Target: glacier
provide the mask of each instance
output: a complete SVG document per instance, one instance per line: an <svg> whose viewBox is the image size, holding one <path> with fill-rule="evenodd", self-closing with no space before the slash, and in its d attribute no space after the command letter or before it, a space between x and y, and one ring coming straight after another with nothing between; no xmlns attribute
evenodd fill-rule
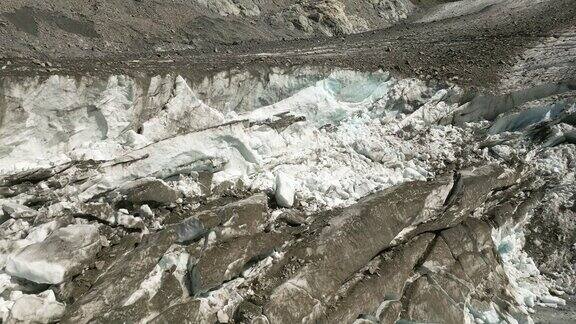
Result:
<svg viewBox="0 0 576 324"><path fill-rule="evenodd" d="M196 250L169 244L157 259L142 258L149 270L136 285L137 289L120 301L125 308L155 301L169 272L183 292L194 281L186 274L199 262L196 254L255 231L277 234L269 225L246 223L234 203L206 211L200 208L212 195L225 197L257 194L242 203L267 205L266 197L274 197L269 223L289 219L288 212L298 212L289 225L297 228L319 213L337 211L371 200L370 196L407 183L428 183L453 173L455 177L426 197L422 212L394 236L387 249L401 248L417 235L419 229L432 223L441 208L449 208L461 193L461 177L472 179L478 174L487 176L480 164L506 165L505 171L494 181L511 178L517 166L522 177L535 180L530 186L520 182L509 184L522 189L510 200L527 198L525 193L552 182L555 188L544 193L544 199L559 200L557 210L569 204L574 183L573 158L576 153L571 122L576 105L564 86L551 86L515 93L516 106L504 97L477 96L469 102L468 94L456 84L395 76L385 71L363 72L349 70L304 67L284 70L277 68L262 72L227 71L199 80L176 74L157 75L145 80L121 74L107 77L67 76L4 78L0 88L0 180L3 184L0 214L5 220L0 227L0 288L13 293L0 297L0 314L4 320L29 316L21 306L28 298L46 309L45 318L62 316L62 304L49 293L27 291L17 279L24 278L38 283L61 284L79 273L101 248L110 247L111 241L97 232L110 227L141 239L175 229L177 244L196 240ZM553 281L542 274L524 249L533 211L523 219L493 224L491 238L509 283L506 287L519 308L508 311L496 303L483 304L467 303L464 308L466 320L482 323L516 322L529 323L536 306L556 307L566 302L557 295L571 283L570 276ZM194 300L199 321L228 321L245 297L238 292L245 284L262 277L284 259L282 250L266 251L259 256L240 256L228 265L223 276L230 279ZM41 265L44 252L61 242L89 250L59 255L52 268ZM170 223L165 209L195 214L177 224ZM213 212L223 219L218 230L204 225ZM446 270L428 260L423 268L435 276ZM471 219L481 219L493 207L488 205L472 212ZM385 300L377 314L382 314L398 300ZM406 280L406 285L421 284L421 276ZM489 102L491 109L479 112L474 108ZM305 285L297 278L285 284L294 286ZM80 231L66 232L89 226L89 236ZM144 322L162 314L151 312ZM73 215L70 220L57 218L61 214ZM498 198L498 191L491 191L488 198ZM85 247L78 236L91 241ZM230 217L227 208L235 209Z"/></svg>
<svg viewBox="0 0 576 324"><path fill-rule="evenodd" d="M436 124L454 107L460 89L454 86L430 88L420 81L412 79L398 80L383 72L365 74L339 69L328 74L324 79L302 86L299 73L275 82L274 88L254 94L273 104L232 109L227 101L209 106L198 98L197 92L217 92L214 88L223 81L215 81L203 89L193 90L182 76L153 77L147 92L153 94L148 98L135 97L135 93L142 92L135 81L125 76L112 76L107 81L84 80L55 76L41 82L37 79L4 88L10 100L3 122L0 162L2 175L45 168L52 168L78 161L95 161L100 166L84 185L69 196L86 201L106 191L145 177L185 175L207 169L215 170L213 186L241 181L246 187L267 192L275 191L275 174L285 173L296 181L298 200L312 211L322 206L334 207L347 205L371 192L410 180L422 180L434 174L430 165L437 160L449 161L466 135L456 128ZM418 130L430 126L430 138L426 146L411 140L399 140L396 135L406 128ZM275 127L288 119L298 120L281 128ZM66 96L53 94L59 91L66 92ZM280 87L289 93L278 93ZM153 117L150 110L157 110Z"/></svg>

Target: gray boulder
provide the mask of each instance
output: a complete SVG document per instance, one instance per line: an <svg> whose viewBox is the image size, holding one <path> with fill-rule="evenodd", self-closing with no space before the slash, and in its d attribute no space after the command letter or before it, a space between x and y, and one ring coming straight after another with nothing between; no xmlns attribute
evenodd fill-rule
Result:
<svg viewBox="0 0 576 324"><path fill-rule="evenodd" d="M17 254L9 257L6 262L6 272L11 275L38 283L59 284L69 277L79 273L86 262L94 257L101 247L99 232L97 227L93 225L71 225L55 231L48 237L44 241L27 246Z"/></svg>
<svg viewBox="0 0 576 324"><path fill-rule="evenodd" d="M175 203L181 196L180 192L172 188L165 182L159 179L153 178L144 178L136 181L130 184L128 188L121 190L126 197L126 200L130 202L139 204L148 203L167 204Z"/></svg>

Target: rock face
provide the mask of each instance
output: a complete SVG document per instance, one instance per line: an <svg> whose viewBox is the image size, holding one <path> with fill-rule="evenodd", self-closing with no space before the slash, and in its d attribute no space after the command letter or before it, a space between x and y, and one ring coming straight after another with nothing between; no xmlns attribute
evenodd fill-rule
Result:
<svg viewBox="0 0 576 324"><path fill-rule="evenodd" d="M281 218L263 227L270 218L265 195L257 195L195 213L182 221L141 239L134 235L102 254L117 255L104 266L89 290L67 307L63 322L100 322L138 320L162 323L167 321L204 322L237 320L281 323L294 322L350 322L365 317L393 321L400 319L422 322L463 322L467 312L475 312L477 319L495 309L518 319L525 316L508 293L510 286L491 237L492 228L486 221L468 217L473 211L498 202L489 203L489 194L515 184L517 173L493 165L462 171L456 176L448 175L433 181L408 183L370 196L352 206L331 213L315 215L313 224L302 223L299 227L287 226ZM87 273L76 278L79 283L90 278Z"/></svg>
<svg viewBox="0 0 576 324"><path fill-rule="evenodd" d="M425 231L434 231L460 223L469 212L477 208L483 203L483 199L491 190L511 184L515 180L513 176L501 177L503 172L496 167L486 167L473 172L462 173L462 184L454 183L451 178L425 183L412 183L371 196L327 220L328 226L321 229L315 237L300 242L289 251L285 257L303 260L303 264L296 271L292 270L286 281L282 282L270 291L270 300L263 306L263 314L272 322L294 322L319 320L329 307L330 303L335 300L339 290L350 276L367 264L382 251L387 249L398 240L406 240ZM449 197L455 194L459 196L452 203L445 205ZM475 195L465 194L474 191ZM463 312L462 306L458 309Z"/></svg>
<svg viewBox="0 0 576 324"><path fill-rule="evenodd" d="M92 259L101 248L100 238L98 228L92 225L71 225L55 231L42 242L33 244L26 247L17 254L8 258L6 262L6 272L14 276L32 281L38 283L59 284L69 277L79 273L86 262Z"/></svg>
<svg viewBox="0 0 576 324"><path fill-rule="evenodd" d="M496 300L499 308L514 312L513 300L507 295L506 289L510 289L504 269L498 262L498 257L490 240L490 226L482 221L470 219L460 225L436 234L427 233L419 235L407 243L389 250L374 258L367 267L357 274L333 302L334 312L329 312L321 318L327 322L350 322L362 316L368 316L389 324L399 319L418 322L463 323L466 319L466 312L471 311L477 314L490 311L492 306L490 301ZM473 242L480 237L485 238L484 245L477 246ZM515 314L519 319L527 315Z"/></svg>
<svg viewBox="0 0 576 324"><path fill-rule="evenodd" d="M189 273L191 294L199 295L215 288L228 281L241 275L241 272L245 270L246 266L270 255L286 241L289 237L285 235L273 233L259 233L254 235L241 237L222 243L217 243L204 251L191 267Z"/></svg>
<svg viewBox="0 0 576 324"><path fill-rule="evenodd" d="M121 308L126 300L135 292L163 255L174 241L173 235L169 231L164 231L146 238L145 242L140 242L136 248L130 240L126 240L126 245L120 246L118 252L122 253L119 257L113 260L93 284L90 290L69 307L62 321L73 323L86 323L92 320L106 321L103 317L115 308ZM148 312L144 310L138 315L142 317L147 316Z"/></svg>

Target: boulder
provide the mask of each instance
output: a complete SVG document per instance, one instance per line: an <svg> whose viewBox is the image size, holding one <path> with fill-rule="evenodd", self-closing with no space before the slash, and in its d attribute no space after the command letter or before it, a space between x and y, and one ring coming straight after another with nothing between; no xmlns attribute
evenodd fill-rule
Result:
<svg viewBox="0 0 576 324"><path fill-rule="evenodd" d="M1 203L4 214L9 216L12 218L32 218L37 216L38 212L35 210L26 206L15 203L13 202L5 201Z"/></svg>
<svg viewBox="0 0 576 324"><path fill-rule="evenodd" d="M278 219L286 223L287 225L296 227L299 226L307 224L307 221L303 213L293 210L288 210L288 211L281 214Z"/></svg>
<svg viewBox="0 0 576 324"><path fill-rule="evenodd" d="M135 181L121 191L126 196L126 200L130 202L139 204L146 203L154 203L164 205L175 203L181 196L179 191L171 187L165 182L159 179L153 178L146 178Z"/></svg>
<svg viewBox="0 0 576 324"><path fill-rule="evenodd" d="M196 216L192 216L179 223L171 226L168 228L176 233L177 240L179 243L183 243L193 241L199 238L204 235L207 231L202 223Z"/></svg>
<svg viewBox="0 0 576 324"><path fill-rule="evenodd" d="M178 242L189 242L197 239L210 230L214 230L220 241L224 241L238 237L255 234L261 231L267 219L268 211L267 197L263 194L256 194L247 198L227 204L223 206L210 209L199 212L187 218L179 223L166 227L176 233Z"/></svg>
<svg viewBox="0 0 576 324"><path fill-rule="evenodd" d="M52 290L48 290L37 295L25 295L16 300L12 307L6 323L12 324L19 323L51 323L56 322L60 319L64 312L65 306L63 303L57 302L54 294Z"/></svg>
<svg viewBox="0 0 576 324"><path fill-rule="evenodd" d="M276 184L275 197L277 202L279 206L288 208L293 206L294 202L295 192L295 184L293 179L288 175L284 173L280 172L276 176Z"/></svg>
<svg viewBox="0 0 576 324"><path fill-rule="evenodd" d="M118 224L118 225L131 229L143 229L145 226L143 221L140 217L136 217L131 215L122 213L118 213L116 220Z"/></svg>
<svg viewBox="0 0 576 324"><path fill-rule="evenodd" d="M71 225L55 231L49 236L44 241L27 246L15 255L9 256L6 262L6 272L11 275L38 283L57 284L63 282L66 278L79 273L86 262L94 257L101 247L99 232L97 227L93 225Z"/></svg>
<svg viewBox="0 0 576 324"><path fill-rule="evenodd" d="M267 220L268 212L268 203L267 196L260 193L239 201L231 203L217 210L217 214L221 225L215 230L220 240L225 240L237 237L254 234L260 232Z"/></svg>
<svg viewBox="0 0 576 324"><path fill-rule="evenodd" d="M115 224L116 220L115 216L116 212L114 210L109 204L105 203L82 203L77 206L75 213L76 215L87 216L93 217L101 221L111 224Z"/></svg>

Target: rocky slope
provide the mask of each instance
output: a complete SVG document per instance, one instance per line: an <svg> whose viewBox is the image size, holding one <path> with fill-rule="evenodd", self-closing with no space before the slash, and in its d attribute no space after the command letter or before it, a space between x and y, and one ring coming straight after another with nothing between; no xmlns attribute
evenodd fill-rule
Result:
<svg viewBox="0 0 576 324"><path fill-rule="evenodd" d="M1 54L8 56L24 56L31 55L43 57L81 56L90 57L122 52L161 51L203 48L211 51L215 46L248 41L266 41L349 34L387 27L407 17L417 7L408 0L363 0L359 1L339 0L301 0L297 1L227 0L154 1L150 0L110 1L99 1L93 0L81 3L67 0L60 0L47 3L32 1L3 1L0 5L0 38Z"/></svg>
<svg viewBox="0 0 576 324"><path fill-rule="evenodd" d="M254 41L222 46L217 39L197 49L174 51L150 51L146 45L140 44L135 49L128 47L96 55L90 52L62 49L59 44L56 57L29 60L32 52L21 50L0 56L0 74L5 75L47 76L56 74L81 76L85 74L107 76L113 74L151 77L157 74L177 73L198 81L207 76L230 69L245 70L260 70L274 66L283 68L304 65L334 67L370 72L381 69L406 77L417 77L421 79L451 80L473 91L508 92L543 83L569 82L575 73L574 26L576 22L576 8L574 0L540 1L518 0L496 1L463 1L414 12L408 19L389 28L335 37L314 37L303 39L263 42ZM0 48L8 50L18 43L18 38L7 36L5 45ZM71 46L83 43L72 40L65 43ZM46 46L51 47L55 43L46 41ZM105 46L96 46L104 52ZM121 34L123 42L128 39Z"/></svg>

